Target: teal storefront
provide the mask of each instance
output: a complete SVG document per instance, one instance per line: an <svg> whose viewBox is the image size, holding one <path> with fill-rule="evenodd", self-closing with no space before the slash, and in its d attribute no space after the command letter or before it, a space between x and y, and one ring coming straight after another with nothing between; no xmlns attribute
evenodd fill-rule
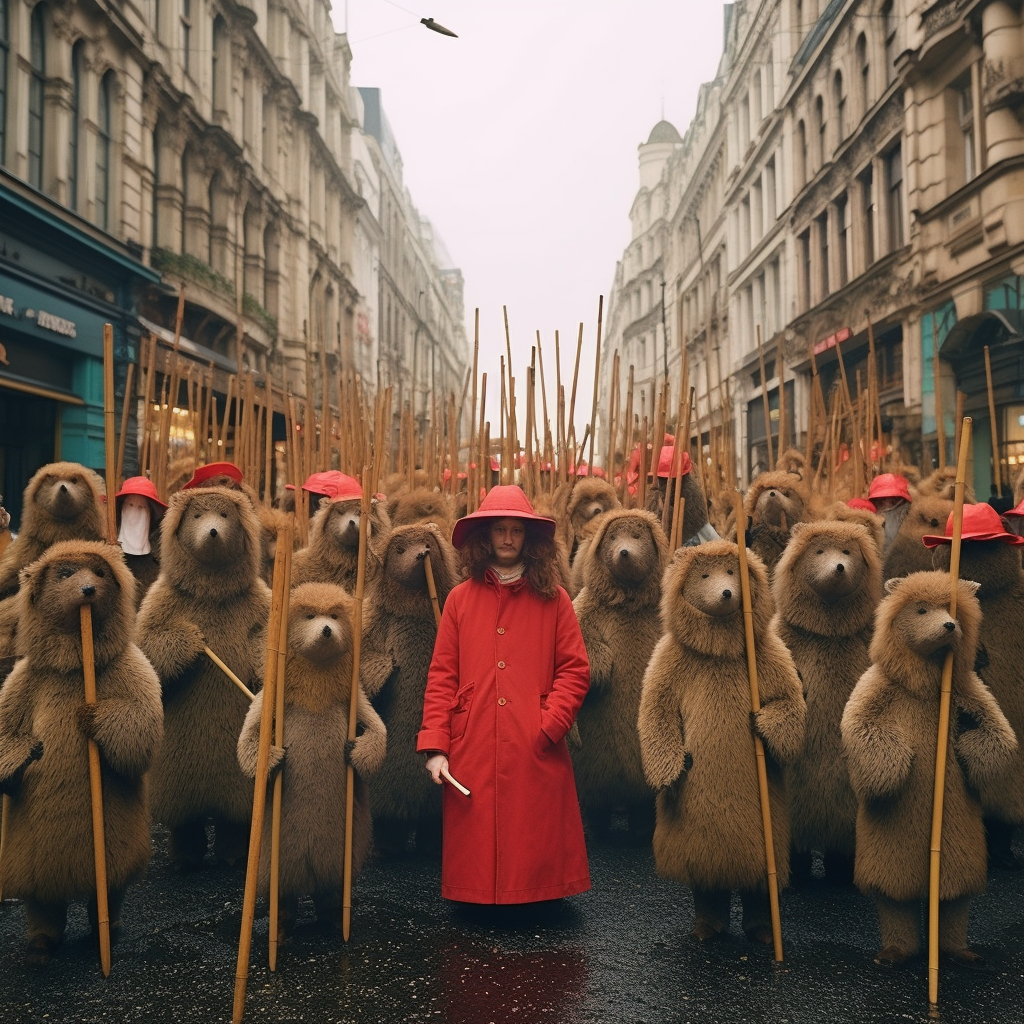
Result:
<svg viewBox="0 0 1024 1024"><path fill-rule="evenodd" d="M116 386L119 417L127 365L136 359L139 334L137 311L140 290L160 277L122 246L8 174L0 172L0 490L15 530L20 522L22 490L38 467L55 460L75 461L103 471L103 325L110 322L114 329Z"/></svg>

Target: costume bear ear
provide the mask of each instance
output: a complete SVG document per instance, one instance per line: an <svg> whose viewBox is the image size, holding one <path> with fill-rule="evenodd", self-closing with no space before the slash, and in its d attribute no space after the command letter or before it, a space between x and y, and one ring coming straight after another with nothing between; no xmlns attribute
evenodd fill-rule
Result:
<svg viewBox="0 0 1024 1024"><path fill-rule="evenodd" d="M40 589L45 572L45 567L40 565L38 560L19 570L19 588L27 593L30 603L34 605L38 598Z"/></svg>
<svg viewBox="0 0 1024 1024"><path fill-rule="evenodd" d="M960 582L960 588L967 591L970 596L975 596L981 585L980 583L972 580L962 579Z"/></svg>
<svg viewBox="0 0 1024 1024"><path fill-rule="evenodd" d="M891 595L895 593L898 588L904 581L904 577L895 577L885 581L884 588L887 594Z"/></svg>
<svg viewBox="0 0 1024 1024"><path fill-rule="evenodd" d="M790 541L800 535L809 524L799 521L791 526L790 531Z"/></svg>

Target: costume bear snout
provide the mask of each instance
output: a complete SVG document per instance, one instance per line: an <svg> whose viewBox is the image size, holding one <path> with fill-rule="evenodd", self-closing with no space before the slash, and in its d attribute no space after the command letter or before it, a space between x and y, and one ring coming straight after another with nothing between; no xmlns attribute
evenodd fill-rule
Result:
<svg viewBox="0 0 1024 1024"><path fill-rule="evenodd" d="M620 520L611 524L606 531L602 540L600 550L610 576L618 583L626 587L634 586L647 579L652 571L656 569L659 559L659 553L650 530L645 523Z"/></svg>
<svg viewBox="0 0 1024 1024"><path fill-rule="evenodd" d="M79 473L52 473L47 475L41 483L37 492L37 504L48 512L53 519L65 522L71 522L78 518L93 500L93 492Z"/></svg>
<svg viewBox="0 0 1024 1024"><path fill-rule="evenodd" d="M764 491L758 498L755 506L756 512L755 517L757 521L781 528L791 526L802 518L803 504L787 489L780 487L774 487Z"/></svg>
<svg viewBox="0 0 1024 1024"><path fill-rule="evenodd" d="M717 617L725 617L733 614L740 609L740 600L738 562L734 565L729 564L728 559L716 558L694 566L694 570L687 575L683 591L685 600L704 613Z"/></svg>
<svg viewBox="0 0 1024 1024"><path fill-rule="evenodd" d="M47 564L37 578L27 571L22 574L22 585L29 589L31 604L36 605L45 594L47 616L52 625L67 632L77 634L80 628L80 607L85 604L92 605L94 620L105 621L118 611L121 589L106 560L98 554L76 552Z"/></svg>
<svg viewBox="0 0 1024 1024"><path fill-rule="evenodd" d="M893 623L895 632L906 647L918 657L926 658L950 646L960 635L960 625L949 616L948 606L927 601L916 601L908 604L901 609Z"/></svg>
<svg viewBox="0 0 1024 1024"><path fill-rule="evenodd" d="M805 553L803 557L805 578L812 589L825 602L837 601L857 591L861 586L866 573L866 566L861 549L852 547L842 547L835 544L823 543Z"/></svg>
<svg viewBox="0 0 1024 1024"><path fill-rule="evenodd" d="M311 662L322 664L333 662L342 657L350 640L349 629L342 629L339 619L339 612L337 608L330 610L315 611L308 608L300 618L294 619L290 628L289 644L294 651Z"/></svg>
<svg viewBox="0 0 1024 1024"><path fill-rule="evenodd" d="M358 547L361 511L358 503L335 504L332 508L330 527L330 532L336 539L339 546L350 548ZM367 526L372 529L372 518Z"/></svg>
<svg viewBox="0 0 1024 1024"><path fill-rule="evenodd" d="M427 530L414 527L401 527L403 532L388 546L384 574L406 589L414 591L422 591L426 589L425 559L428 552L432 555L432 563L436 563L439 556L437 549L431 549Z"/></svg>
<svg viewBox="0 0 1024 1024"><path fill-rule="evenodd" d="M187 515L182 517L179 528L179 535L184 545L200 563L207 565L226 565L236 562L243 554L246 543L245 532L239 520L237 505L224 495L211 492L195 494L191 499Z"/></svg>

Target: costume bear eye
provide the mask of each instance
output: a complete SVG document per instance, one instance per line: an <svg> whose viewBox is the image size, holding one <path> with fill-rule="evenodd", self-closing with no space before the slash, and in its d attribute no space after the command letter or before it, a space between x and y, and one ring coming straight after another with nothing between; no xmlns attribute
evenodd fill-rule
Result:
<svg viewBox="0 0 1024 1024"><path fill-rule="evenodd" d="M937 528L939 524L937 519L934 518L930 520L930 524L932 528Z"/></svg>
<svg viewBox="0 0 1024 1024"><path fill-rule="evenodd" d="M731 576L734 575L734 571L732 569L728 569L727 572L727 574Z"/></svg>
<svg viewBox="0 0 1024 1024"><path fill-rule="evenodd" d="M74 575L76 570L72 567L68 566L63 566L58 571L58 578L62 580L69 579Z"/></svg>
<svg viewBox="0 0 1024 1024"><path fill-rule="evenodd" d="M709 578L709 574L708 573L704 573L703 575L702 573L702 579L707 579Z"/></svg>
<svg viewBox="0 0 1024 1024"><path fill-rule="evenodd" d="M338 616L336 613L332 613L331 612L330 617L332 620L336 621L338 620Z"/></svg>
<svg viewBox="0 0 1024 1024"><path fill-rule="evenodd" d="M823 555L823 549L818 549L816 552L817 555Z"/></svg>
<svg viewBox="0 0 1024 1024"><path fill-rule="evenodd" d="M917 613L920 615L925 615L927 612L927 608L923 606L922 606L917 609Z"/></svg>
<svg viewBox="0 0 1024 1024"><path fill-rule="evenodd" d="M222 511L220 514L222 518L226 519L228 518L228 514L226 512Z"/></svg>
<svg viewBox="0 0 1024 1024"><path fill-rule="evenodd" d="M307 620L312 620L315 618L315 614L311 613L307 613L305 617L306 617Z"/></svg>
<svg viewBox="0 0 1024 1024"><path fill-rule="evenodd" d="M105 578L105 571L102 569L95 569L95 575L99 578Z"/></svg>
<svg viewBox="0 0 1024 1024"><path fill-rule="evenodd" d="M404 546L397 546L397 554L401 555L405 553L405 549L406 550Z"/></svg>
<svg viewBox="0 0 1024 1024"><path fill-rule="evenodd" d="M79 482L79 478L76 474L75 476L70 477L69 482L74 485L77 485Z"/></svg>
<svg viewBox="0 0 1024 1024"><path fill-rule="evenodd" d="M198 512L194 514L194 519L200 519L201 517L201 513Z"/></svg>
<svg viewBox="0 0 1024 1024"><path fill-rule="evenodd" d="M847 556L849 556L851 552L847 549L843 549L842 553Z"/></svg>

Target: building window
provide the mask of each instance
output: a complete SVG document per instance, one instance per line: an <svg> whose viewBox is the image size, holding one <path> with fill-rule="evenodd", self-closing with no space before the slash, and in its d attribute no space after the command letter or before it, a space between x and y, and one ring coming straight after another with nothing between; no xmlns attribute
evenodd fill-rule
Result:
<svg viewBox="0 0 1024 1024"><path fill-rule="evenodd" d="M833 85L834 101L836 113L837 134L838 142L841 143L845 137L846 133L845 116L845 97L843 91L843 81L841 72L837 71L834 77Z"/></svg>
<svg viewBox="0 0 1024 1024"><path fill-rule="evenodd" d="M802 119L797 125L796 136L796 150L795 154L797 187L801 187L806 184L808 177L808 163L807 134L805 123Z"/></svg>
<svg viewBox="0 0 1024 1024"><path fill-rule="evenodd" d="M896 15L894 0L887 0L882 7L882 20L884 36L886 84L891 84L895 77L895 62L897 54L897 41L898 19Z"/></svg>
<svg viewBox="0 0 1024 1024"><path fill-rule="evenodd" d="M765 169L765 210L769 228L774 225L777 218L777 200L776 167L774 155L767 163Z"/></svg>
<svg viewBox="0 0 1024 1024"><path fill-rule="evenodd" d="M894 251L905 244L903 192L903 175L901 145L896 145L885 157L888 200L888 218L890 251Z"/></svg>
<svg viewBox="0 0 1024 1024"><path fill-rule="evenodd" d="M753 100L751 106L753 119L752 126L758 126L763 119L764 113L761 76L759 72L755 71L752 81Z"/></svg>
<svg viewBox="0 0 1024 1024"><path fill-rule="evenodd" d="M969 73L964 78L954 85L957 97L957 109L962 140L964 183L970 182L977 174L975 158L974 108L970 77Z"/></svg>
<svg viewBox="0 0 1024 1024"><path fill-rule="evenodd" d="M827 155L826 137L827 125L824 109L823 97L818 96L815 102L815 118L818 137L817 143L818 149L818 168L822 167L826 163Z"/></svg>
<svg viewBox="0 0 1024 1024"><path fill-rule="evenodd" d="M106 231L109 225L110 187L111 127L111 111L113 87L113 72L108 71L101 80L97 100L96 178L95 187L95 223Z"/></svg>
<svg viewBox="0 0 1024 1024"><path fill-rule="evenodd" d="M228 90L225 80L229 71L226 46L228 42L228 38L224 19L219 15L213 20L212 31L212 105L215 116L219 111L226 111Z"/></svg>
<svg viewBox="0 0 1024 1024"><path fill-rule="evenodd" d="M800 299L804 309L809 309L812 303L811 292L811 246L810 229L808 228L798 237L800 282Z"/></svg>
<svg viewBox="0 0 1024 1024"><path fill-rule="evenodd" d="M860 93L861 113L865 116L871 105L870 86L870 66L867 54L867 42L865 34L861 33L857 40L855 49L856 55L856 66L859 70L860 84Z"/></svg>
<svg viewBox="0 0 1024 1024"><path fill-rule="evenodd" d="M0 164L4 164L6 159L5 146L5 136L7 81L7 69L9 46L7 0L0 0Z"/></svg>
<svg viewBox="0 0 1024 1024"><path fill-rule="evenodd" d="M45 65L45 9L43 4L38 4L32 11L30 30L30 63L28 137L28 184L42 190L43 166Z"/></svg>
<svg viewBox="0 0 1024 1024"><path fill-rule="evenodd" d="M844 287L849 282L849 268L850 214L848 198L845 193L837 199L835 204L838 233L838 264L839 286Z"/></svg>
<svg viewBox="0 0 1024 1024"><path fill-rule="evenodd" d="M826 210L816 220L816 226L818 238L819 266L819 293L822 300L830 294L830 273L828 227L828 215Z"/></svg>
<svg viewBox="0 0 1024 1024"><path fill-rule="evenodd" d="M861 202L860 212L863 225L864 237L864 268L870 267L875 260L875 245L874 241L875 229L875 207L873 195L873 172L870 164L858 178L860 188Z"/></svg>
<svg viewBox="0 0 1024 1024"><path fill-rule="evenodd" d="M183 65L186 74L190 74L191 12L191 0L181 0L181 12L180 16L182 57Z"/></svg>
<svg viewBox="0 0 1024 1024"><path fill-rule="evenodd" d="M84 40L78 40L73 47L71 60L72 92L70 115L67 177L68 187L68 207L73 210L78 210L78 177L79 139L81 112L81 81Z"/></svg>

